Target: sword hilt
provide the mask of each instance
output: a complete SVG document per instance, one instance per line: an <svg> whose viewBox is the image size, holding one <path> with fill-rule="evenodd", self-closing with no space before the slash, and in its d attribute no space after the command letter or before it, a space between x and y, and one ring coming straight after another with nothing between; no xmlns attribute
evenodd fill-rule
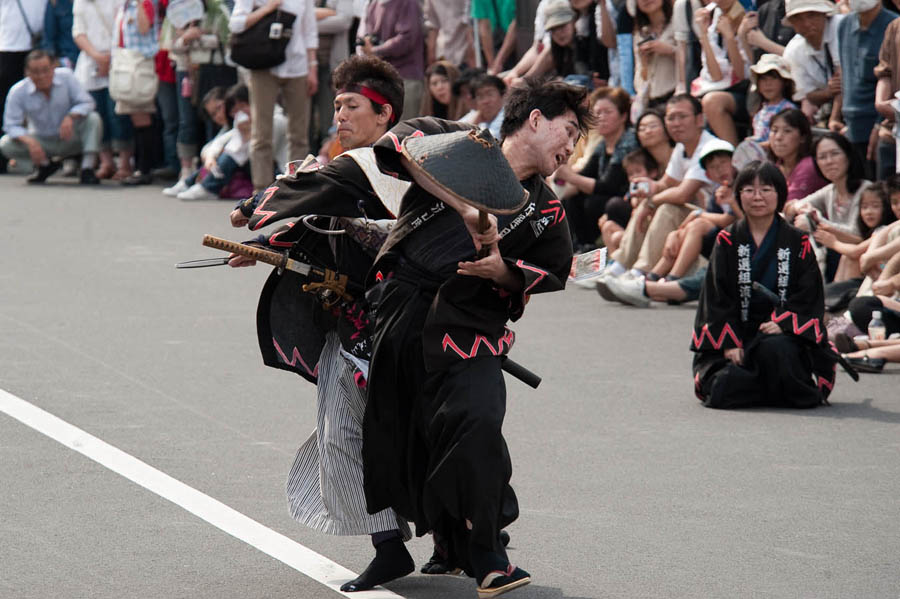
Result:
<svg viewBox="0 0 900 599"><path fill-rule="evenodd" d="M210 235L204 235L202 245L216 249L229 252L251 258L264 263L283 268L287 262L287 257L279 253L220 238Z"/></svg>

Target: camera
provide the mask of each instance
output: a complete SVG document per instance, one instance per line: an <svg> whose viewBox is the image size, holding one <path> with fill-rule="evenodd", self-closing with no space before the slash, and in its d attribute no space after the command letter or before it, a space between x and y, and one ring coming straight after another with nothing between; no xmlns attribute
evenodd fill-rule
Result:
<svg viewBox="0 0 900 599"><path fill-rule="evenodd" d="M649 182L643 181L645 182L634 182L630 183L629 192L630 190L631 195L640 190L642 190L649 195L650 190L650 186Z"/></svg>
<svg viewBox="0 0 900 599"><path fill-rule="evenodd" d="M356 38L355 45L360 46L365 45L365 40L368 39L370 43L374 46L380 45L380 40L379 35L369 34L364 36Z"/></svg>

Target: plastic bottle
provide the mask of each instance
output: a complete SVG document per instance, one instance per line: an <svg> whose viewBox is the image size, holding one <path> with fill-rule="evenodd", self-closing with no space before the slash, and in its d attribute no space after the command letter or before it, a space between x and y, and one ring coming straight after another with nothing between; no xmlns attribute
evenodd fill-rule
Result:
<svg viewBox="0 0 900 599"><path fill-rule="evenodd" d="M868 333L869 339L873 341L880 340L885 340L886 336L886 329L882 319L882 312L877 310L872 312L872 316L868 328Z"/></svg>

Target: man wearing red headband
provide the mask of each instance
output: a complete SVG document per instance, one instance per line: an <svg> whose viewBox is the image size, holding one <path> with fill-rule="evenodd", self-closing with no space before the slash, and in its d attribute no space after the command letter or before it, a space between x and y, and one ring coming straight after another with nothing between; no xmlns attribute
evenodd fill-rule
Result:
<svg viewBox="0 0 900 599"><path fill-rule="evenodd" d="M390 509L368 514L363 487L361 426L366 402L366 381L368 374L368 334L363 330L367 318L361 297L325 306L315 294L298 292L306 280L290 271L272 273L261 294L257 319L260 346L266 365L297 373L317 386L318 428L298 450L286 487L292 517L316 530L337 535L371 535L377 556L359 577L341 586L343 591L362 591L412 572L414 564L403 542L411 537L409 526ZM274 222L303 215L318 215L316 227L341 228L358 223L357 230L377 231L376 221L396 218L400 200L408 185L378 171L371 146L394 124L403 108L403 81L391 65L374 56L353 56L334 69L332 84L337 91L334 106L339 142L346 151L324 167L313 164L274 182L266 191L240 204L231 214L232 224L256 231ZM340 272L361 285L378 248L347 235L332 236L318 235L298 221L254 241L278 250L289 249L292 257ZM231 266L248 266L254 261L232 255Z"/></svg>

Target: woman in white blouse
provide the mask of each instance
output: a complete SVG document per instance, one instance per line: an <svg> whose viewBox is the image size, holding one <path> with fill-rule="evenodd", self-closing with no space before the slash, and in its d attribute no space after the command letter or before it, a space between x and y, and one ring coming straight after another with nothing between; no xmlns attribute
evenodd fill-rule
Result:
<svg viewBox="0 0 900 599"><path fill-rule="evenodd" d="M74 0L72 33L74 41L81 51L77 60L74 71L76 77L93 98L96 104L96 110L103 122L103 148L100 153L100 165L97 175L100 179L111 178L118 180L128 177L131 173L131 160L134 145L130 118L114 113L115 102L110 98L108 91L108 78L115 16L124 0ZM119 155L119 168L114 167L113 158L114 151Z"/></svg>
<svg viewBox="0 0 900 599"><path fill-rule="evenodd" d="M242 33L276 9L296 15L291 36L286 49L286 60L275 67L250 71L249 85L251 104L251 172L254 189L258 191L267 187L273 179L272 122L276 99L280 91L284 110L288 118L289 161L304 159L309 152L308 138L311 97L317 92L318 84L316 52L318 47L318 38L314 0L236 0L229 24L233 33Z"/></svg>

